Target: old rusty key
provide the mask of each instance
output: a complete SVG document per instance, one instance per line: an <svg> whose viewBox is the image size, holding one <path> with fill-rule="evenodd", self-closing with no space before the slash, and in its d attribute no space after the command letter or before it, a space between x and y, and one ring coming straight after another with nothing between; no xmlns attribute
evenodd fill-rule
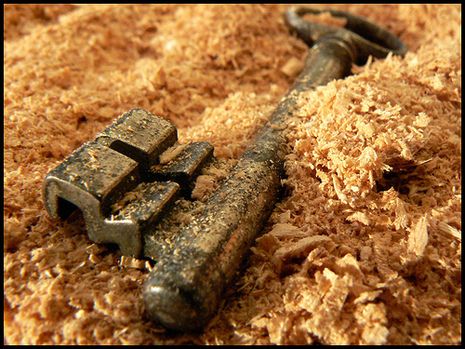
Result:
<svg viewBox="0 0 465 349"><path fill-rule="evenodd" d="M341 11L300 8L287 10L285 17L287 24L311 47L302 72L238 162L217 190L203 203L180 204L176 200L181 194L188 197L196 176L202 167L215 160L212 156L213 148L208 142L191 143L176 152L177 131L171 123L142 109L135 109L126 113L89 143L83 145L46 176L43 188L46 207L51 217L64 218L77 207L82 211L90 239L96 242L117 244L124 255L149 258L157 262L145 284L143 293L148 317L168 328L185 331L201 329L217 311L223 291L233 278L245 254L268 218L279 196L286 145L283 131L301 93L349 74L353 63L363 65L369 56L384 58L389 52L403 56L407 49L399 39L387 31L363 19ZM316 14L326 12L346 20L345 27L331 27L306 21L301 17L308 13ZM160 163L160 155L166 151L176 155L166 163Z"/></svg>

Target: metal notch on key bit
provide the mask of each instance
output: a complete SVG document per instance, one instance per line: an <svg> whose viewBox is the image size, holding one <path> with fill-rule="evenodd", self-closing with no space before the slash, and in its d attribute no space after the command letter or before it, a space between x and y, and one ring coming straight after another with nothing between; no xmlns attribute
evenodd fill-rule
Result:
<svg viewBox="0 0 465 349"><path fill-rule="evenodd" d="M84 144L47 175L43 184L43 192L46 209L52 218L66 218L73 210L78 209L82 211L89 237L93 241L99 243L113 243L118 245L123 255L140 257L143 250L143 235L180 195L189 192L192 186L192 182L202 166L213 157L213 147L207 142L196 142L189 144L167 164L159 165L159 156L170 147L174 147L177 140L177 130L170 122L141 109L133 109L124 114L97 136L95 140Z"/></svg>

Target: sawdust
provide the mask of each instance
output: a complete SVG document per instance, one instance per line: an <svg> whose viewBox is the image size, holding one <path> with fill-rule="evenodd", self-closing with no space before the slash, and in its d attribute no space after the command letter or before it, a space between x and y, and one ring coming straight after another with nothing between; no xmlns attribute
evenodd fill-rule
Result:
<svg viewBox="0 0 465 349"><path fill-rule="evenodd" d="M163 165L168 163L176 157L185 149L188 144L177 144L170 148L169 148L159 156L159 163Z"/></svg>
<svg viewBox="0 0 465 349"><path fill-rule="evenodd" d="M4 98L4 329L6 343L63 344L245 343L250 344L461 344L461 22L460 5L338 5L333 8L348 10L383 25L404 40L410 51L404 59L389 57L353 69L358 74L306 93L288 127L290 151L286 161L286 196L276 207L265 230L254 246L246 270L224 297L222 309L202 334L170 334L144 318L141 288L152 265L123 257L111 247L91 244L78 213L65 222L50 221L45 212L40 191L44 175L81 144L91 139L117 116L137 106L175 122L182 142L205 140L214 144L216 157L234 163L291 83L306 53L305 45L290 35L282 20L283 5L193 5L7 5L5 9L4 40L5 93Z"/></svg>

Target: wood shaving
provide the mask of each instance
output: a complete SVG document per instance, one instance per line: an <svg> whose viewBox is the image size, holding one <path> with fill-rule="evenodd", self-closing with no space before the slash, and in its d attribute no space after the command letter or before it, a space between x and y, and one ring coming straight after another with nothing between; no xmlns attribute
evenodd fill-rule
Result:
<svg viewBox="0 0 465 349"><path fill-rule="evenodd" d="M294 57L293 57L288 61L287 61L285 65L281 68L281 70L286 76L290 77L294 77L302 70L304 65L302 61Z"/></svg>
<svg viewBox="0 0 465 349"><path fill-rule="evenodd" d="M141 288L153 264L123 257L114 249L90 242L81 216L72 216L66 221L51 221L45 212L40 190L46 173L127 110L140 106L175 123L180 142L207 141L214 145L216 158L228 165L200 175L195 197L205 199L236 161L292 83L307 54L307 46L287 30L282 15L287 5L242 4L238 5L33 5L5 4L4 45L4 344L152 345L157 344L385 344L461 344L461 5L420 4L410 5L357 4L319 5L360 15L398 35L410 49L404 58L369 59L364 67L353 66L353 75L304 93L287 127L288 155L285 163L284 194L254 245L242 273L226 292L220 311L203 333L173 334L145 319ZM327 13L311 19L335 26L345 24Z"/></svg>
<svg viewBox="0 0 465 349"><path fill-rule="evenodd" d="M453 237L460 241L461 241L461 231L460 231L457 229L444 222L440 222L438 225L439 228L441 232L448 234Z"/></svg>
<svg viewBox="0 0 465 349"><path fill-rule="evenodd" d="M138 269L144 269L146 265L146 262L143 260L138 259L131 257L125 256L121 256L120 260L120 264L122 267Z"/></svg>
<svg viewBox="0 0 465 349"><path fill-rule="evenodd" d="M163 165L168 163L182 152L188 144L178 144L174 146L169 148L159 156L159 163Z"/></svg>
<svg viewBox="0 0 465 349"><path fill-rule="evenodd" d="M204 201L208 198L209 194L213 192L217 187L217 184L214 176L206 175L199 175L196 180L194 189L193 190L191 194L192 199L199 200L203 202Z"/></svg>
<svg viewBox="0 0 465 349"><path fill-rule="evenodd" d="M422 216L415 225L410 231L408 241L408 251L414 253L418 256L422 256L424 252L426 246L428 242L428 235L427 216Z"/></svg>

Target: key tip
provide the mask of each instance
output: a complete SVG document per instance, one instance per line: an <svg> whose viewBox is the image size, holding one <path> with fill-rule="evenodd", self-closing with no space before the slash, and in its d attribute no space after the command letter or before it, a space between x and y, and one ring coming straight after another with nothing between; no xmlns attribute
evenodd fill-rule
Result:
<svg viewBox="0 0 465 349"><path fill-rule="evenodd" d="M202 328L204 324L202 320L201 312L195 307L194 302L190 299L189 295L184 293L179 288L154 283L149 281L144 288L144 299L146 307L146 312L149 318L153 321L161 324L168 329L180 331L193 331Z"/></svg>

